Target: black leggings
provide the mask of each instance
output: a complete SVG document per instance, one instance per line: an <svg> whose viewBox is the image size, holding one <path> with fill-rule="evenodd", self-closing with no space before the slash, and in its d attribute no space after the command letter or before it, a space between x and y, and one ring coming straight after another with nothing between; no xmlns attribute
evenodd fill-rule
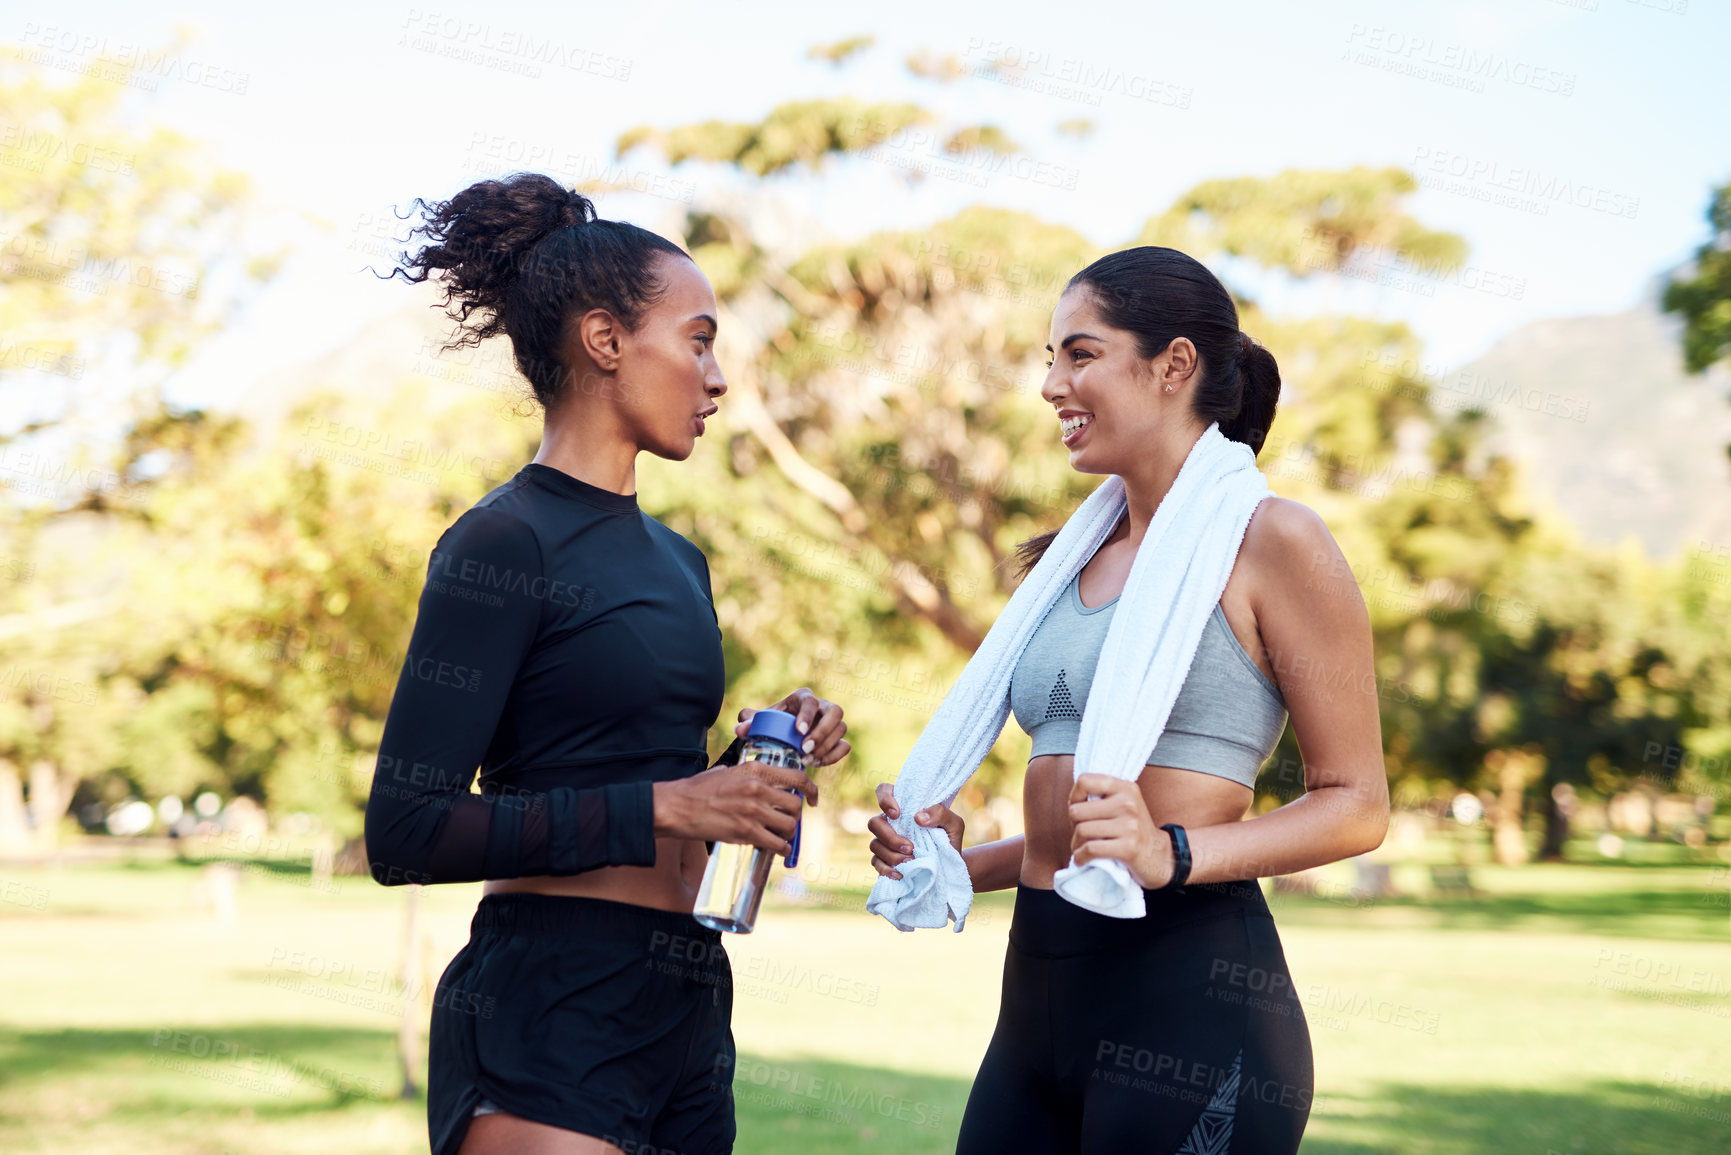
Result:
<svg viewBox="0 0 1731 1155"><path fill-rule="evenodd" d="M1019 886L1009 936L998 1024L971 1091L960 1129L957 1155L1136 1152L1182 1155L1279 1155L1296 1152L1307 1121L1314 1086L1310 1037L1273 921L1258 884L1247 881L1187 886L1182 893L1146 890L1147 916L1119 920L1080 908L1051 891Z"/></svg>

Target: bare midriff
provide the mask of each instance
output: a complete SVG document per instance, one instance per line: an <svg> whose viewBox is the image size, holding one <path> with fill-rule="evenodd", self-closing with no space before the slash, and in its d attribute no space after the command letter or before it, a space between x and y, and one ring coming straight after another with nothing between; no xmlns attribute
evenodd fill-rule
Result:
<svg viewBox="0 0 1731 1155"><path fill-rule="evenodd" d="M1024 781L1024 809L1025 839L1019 882L1031 888L1052 889L1054 872L1069 865L1073 827L1067 810L1073 785L1074 754L1048 754L1030 759ZM1236 821L1245 814L1253 798L1253 790L1232 780L1191 770L1149 765L1142 772L1137 781L1156 827L1171 822L1190 828Z"/></svg>
<svg viewBox="0 0 1731 1155"><path fill-rule="evenodd" d="M662 910L692 912L708 858L704 842L694 839L656 838L656 863L652 866L609 866L569 876L533 876L485 881L482 894L527 893L596 898Z"/></svg>
<svg viewBox="0 0 1731 1155"><path fill-rule="evenodd" d="M1024 886L1052 890L1054 873L1069 865L1073 827L1067 810L1074 781L1074 754L1047 754L1030 758L1024 780L1024 850L1019 879ZM1148 765L1137 780L1155 827L1174 822L1187 828L1237 821L1245 816L1254 798L1254 790L1231 779L1189 769ZM1124 547L1122 522L1111 539L1081 571L1077 592L1086 607L1098 606L1121 593L1134 555ZM1230 629L1253 662L1273 681L1274 671L1263 646L1249 594L1249 575L1235 567L1219 602Z"/></svg>

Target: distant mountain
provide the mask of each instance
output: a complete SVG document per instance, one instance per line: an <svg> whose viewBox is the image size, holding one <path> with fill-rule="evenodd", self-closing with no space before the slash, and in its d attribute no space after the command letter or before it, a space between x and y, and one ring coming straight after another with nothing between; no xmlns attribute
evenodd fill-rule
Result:
<svg viewBox="0 0 1731 1155"><path fill-rule="evenodd" d="M1680 359L1680 319L1659 312L1652 292L1639 306L1620 314L1547 319L1521 326L1476 360L1440 380L1431 394L1438 407L1463 408L1475 403L1492 415L1499 429L1492 444L1527 467L1530 485L1579 526L1586 540L1612 545L1632 533L1654 558L1668 558L1704 542L1731 544L1731 377L1722 364L1703 376L1686 375Z"/></svg>

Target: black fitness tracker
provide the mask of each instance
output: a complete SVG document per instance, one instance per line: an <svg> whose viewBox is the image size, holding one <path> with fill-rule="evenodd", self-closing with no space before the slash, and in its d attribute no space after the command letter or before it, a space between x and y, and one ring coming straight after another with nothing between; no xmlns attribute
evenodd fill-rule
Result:
<svg viewBox="0 0 1731 1155"><path fill-rule="evenodd" d="M1173 877L1161 889L1182 890L1191 869L1191 856L1186 832L1181 825L1169 823L1159 827L1168 833L1172 841L1175 860Z"/></svg>

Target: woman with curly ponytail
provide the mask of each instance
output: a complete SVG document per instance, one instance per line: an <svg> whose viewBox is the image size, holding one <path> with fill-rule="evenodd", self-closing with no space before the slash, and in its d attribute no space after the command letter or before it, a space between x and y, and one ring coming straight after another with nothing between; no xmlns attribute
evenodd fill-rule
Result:
<svg viewBox="0 0 1731 1155"><path fill-rule="evenodd" d="M679 245L629 223L598 219L591 201L539 173L478 182L444 202L420 202L424 244L392 272L414 282L437 279L460 346L504 334L546 417L536 458L458 517L433 549L404 668L390 706L366 812L365 839L374 879L385 885L485 881L469 940L446 968L433 997L428 1106L433 1155L489 1155L508 1152L731 1151L733 1143L731 973L720 936L691 917L710 842L730 841L786 854L803 802L817 803L817 786L802 772L738 760L739 740L711 766L706 745L725 691L722 642L704 553L639 508L634 475L639 452L684 461L727 388L713 351L720 311L710 284ZM809 767L837 761L849 751L841 709L800 687L772 706L796 715ZM737 735L756 711L741 709Z"/></svg>
<svg viewBox="0 0 1731 1155"><path fill-rule="evenodd" d="M948 909L965 911L972 892L1016 888L999 1017L961 1123L958 1153L1295 1153L1312 1104L1312 1052L1303 1010L1258 878L1305 870L1375 849L1386 832L1388 804L1368 612L1350 570L1322 519L1302 504L1272 496L1254 465L1275 414L1281 382L1274 356L1242 331L1231 295L1201 263L1171 248L1139 247L1104 256L1074 276L1054 309L1043 391L1073 469L1110 476L1065 524L1020 546L1022 585L981 647L993 664L963 672L957 686L1006 685L1010 709L1033 742L1022 792L1026 835L963 848L963 820L946 806L985 739L937 781L913 758L896 784L881 784L870 849L887 918L944 886ZM1306 794L1271 812L1247 819L1256 777L1290 720L1302 752ZM1111 712L1082 721L1093 698ZM1126 628L1107 642L1114 611ZM966 872L945 869L957 853Z"/></svg>

